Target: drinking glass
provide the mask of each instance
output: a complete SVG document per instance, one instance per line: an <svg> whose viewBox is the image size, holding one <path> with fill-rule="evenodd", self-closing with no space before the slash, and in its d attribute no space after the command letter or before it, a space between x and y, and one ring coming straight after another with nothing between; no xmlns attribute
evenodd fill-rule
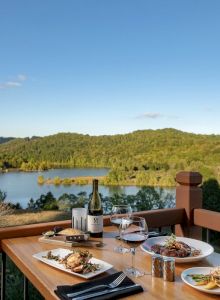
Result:
<svg viewBox="0 0 220 300"><path fill-rule="evenodd" d="M120 234L121 240L125 243L130 247L130 251L132 255L132 266L125 269L124 272L129 276L137 277L142 276L146 273L140 270L135 268L135 258L136 248L145 241L148 237L149 233L147 224L144 218L140 217L133 216L129 218L122 218Z"/></svg>
<svg viewBox="0 0 220 300"><path fill-rule="evenodd" d="M79 230L86 231L87 229L87 208L73 208L72 211L72 228L79 229Z"/></svg>
<svg viewBox="0 0 220 300"><path fill-rule="evenodd" d="M130 218L132 214L132 210L130 205L114 205L111 212L110 219L111 223L117 227L119 231L119 235L115 237L118 239L120 239L120 232L122 219L123 217ZM118 246L114 248L114 251L117 252L121 253L125 251L125 248L121 246Z"/></svg>

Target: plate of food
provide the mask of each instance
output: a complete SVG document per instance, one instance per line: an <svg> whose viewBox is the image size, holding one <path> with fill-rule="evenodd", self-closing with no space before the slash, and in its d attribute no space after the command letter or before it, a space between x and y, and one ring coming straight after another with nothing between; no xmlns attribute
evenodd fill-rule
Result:
<svg viewBox="0 0 220 300"><path fill-rule="evenodd" d="M83 250L72 250L60 248L34 254L33 257L37 259L42 262L47 264L62 271L87 279L91 278L105 272L113 267L112 265L108 263L98 259L92 257L92 255L89 251Z"/></svg>
<svg viewBox="0 0 220 300"><path fill-rule="evenodd" d="M189 238L181 237L177 237L173 234L170 236L163 236L150 238L141 245L142 250L146 252L151 255L155 254L159 254L163 256L174 257L177 263L184 263L198 261L212 254L214 250L212 246L202 241Z"/></svg>
<svg viewBox="0 0 220 300"><path fill-rule="evenodd" d="M211 267L194 267L196 268L192 268L184 270L181 275L182 280L188 285L198 290L206 293L220 295L220 267L213 268Z"/></svg>

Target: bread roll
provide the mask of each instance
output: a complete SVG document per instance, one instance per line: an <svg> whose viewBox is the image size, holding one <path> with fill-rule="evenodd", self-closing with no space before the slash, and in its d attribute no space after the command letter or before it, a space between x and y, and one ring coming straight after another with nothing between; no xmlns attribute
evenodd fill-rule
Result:
<svg viewBox="0 0 220 300"><path fill-rule="evenodd" d="M84 233L80 230L72 228L67 228L63 230L62 230L57 234L61 235L65 235L67 236L78 235L82 234Z"/></svg>

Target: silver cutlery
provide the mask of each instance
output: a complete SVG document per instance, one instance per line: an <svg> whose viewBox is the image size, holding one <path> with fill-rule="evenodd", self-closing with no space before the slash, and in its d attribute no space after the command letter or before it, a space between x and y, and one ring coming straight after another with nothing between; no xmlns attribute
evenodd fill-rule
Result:
<svg viewBox="0 0 220 300"><path fill-rule="evenodd" d="M107 289L97 292L90 294L84 295L77 297L71 298L71 300L85 300L90 298L94 298L95 300L95 297L101 296L107 294L116 292L121 291L132 289L135 287L142 287L138 284L134 284L134 285L127 286L114 288L115 289Z"/></svg>
<svg viewBox="0 0 220 300"><path fill-rule="evenodd" d="M117 287L122 283L126 276L124 273L121 273L116 279L109 284L106 284L94 286L90 288L78 292L72 293L67 294L67 296L71 298L71 297L75 298L75 297L83 294L89 292L94 291L105 288L112 289L116 288Z"/></svg>
<svg viewBox="0 0 220 300"><path fill-rule="evenodd" d="M105 245L102 241L98 241L88 240L90 241L74 242L69 242L67 243L71 243L72 247L81 247L79 246L86 247L92 247L103 248L106 244Z"/></svg>

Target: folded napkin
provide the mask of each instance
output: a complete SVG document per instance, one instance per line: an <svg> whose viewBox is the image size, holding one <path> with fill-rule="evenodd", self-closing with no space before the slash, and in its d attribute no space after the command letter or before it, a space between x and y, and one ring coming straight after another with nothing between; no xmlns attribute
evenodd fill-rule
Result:
<svg viewBox="0 0 220 300"><path fill-rule="evenodd" d="M141 292L143 292L143 288L139 285L135 285L135 284L130 278L126 277L123 281L117 288L125 288L123 291L123 289L113 292L109 289L108 288L108 293L101 295L98 296L93 294L104 291L106 289L94 291L89 292L82 295L81 296L89 295L89 299L103 300L110 299L118 299L127 296L135 294ZM73 298L67 296L67 294L78 292L91 287L96 286L94 285L108 284L115 280L122 272L118 272L114 274L113 274L97 279L87 282L80 283L75 285L70 286L72 285L57 286L57 288L55 291L59 298L63 300L69 300Z"/></svg>

